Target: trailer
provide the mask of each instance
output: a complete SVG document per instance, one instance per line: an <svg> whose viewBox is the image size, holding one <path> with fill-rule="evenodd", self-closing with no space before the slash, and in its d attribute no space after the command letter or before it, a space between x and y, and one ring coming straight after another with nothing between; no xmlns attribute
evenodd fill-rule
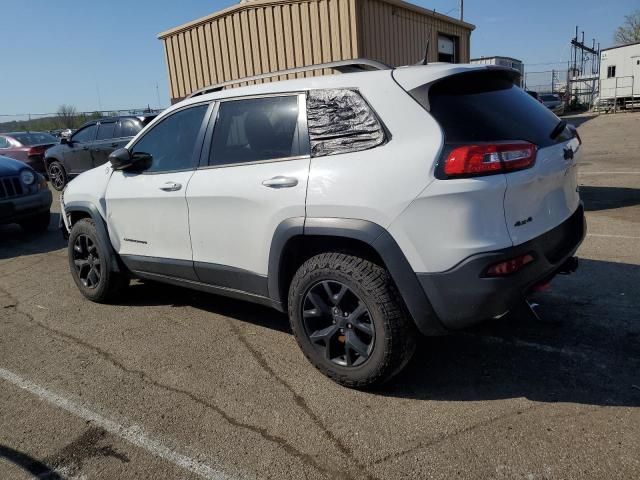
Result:
<svg viewBox="0 0 640 480"><path fill-rule="evenodd" d="M599 94L593 106L596 110L605 112L640 108L640 41L634 43L609 48L601 50L601 58L599 84Z"/></svg>

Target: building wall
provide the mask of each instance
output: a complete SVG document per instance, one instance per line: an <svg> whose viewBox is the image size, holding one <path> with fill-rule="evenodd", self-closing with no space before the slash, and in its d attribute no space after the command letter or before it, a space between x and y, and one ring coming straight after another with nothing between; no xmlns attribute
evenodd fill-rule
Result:
<svg viewBox="0 0 640 480"><path fill-rule="evenodd" d="M634 96L640 96L640 62L640 44L634 44L623 47L608 49L601 52L600 75L600 98L605 99L618 98ZM615 77L608 78L609 66L615 66Z"/></svg>
<svg viewBox="0 0 640 480"><path fill-rule="evenodd" d="M460 37L460 57L463 62L469 59L469 38L472 26L465 27L447 22L442 15L425 14L426 10L395 0L386 0L394 5L378 0L256 0L238 4L216 13L170 30L159 35L164 44L172 102L177 101L203 87L249 76L302 66L361 57L373 58L394 65L417 63L423 56L427 35L431 31L430 61L437 60L437 36L439 32ZM326 70L289 75L290 78L332 73ZM283 77L265 81L287 79Z"/></svg>
<svg viewBox="0 0 640 480"><path fill-rule="evenodd" d="M414 64L423 59L426 48L427 39L430 38L429 55L428 61L433 62L438 61L438 33L459 37L458 45L459 63L465 63L469 61L470 53L470 40L471 28L465 27L459 24L450 22L438 15L428 14L421 8L402 2L393 2L374 0L357 0L360 23L360 31L359 42L361 46L361 56L381 61L394 66Z"/></svg>

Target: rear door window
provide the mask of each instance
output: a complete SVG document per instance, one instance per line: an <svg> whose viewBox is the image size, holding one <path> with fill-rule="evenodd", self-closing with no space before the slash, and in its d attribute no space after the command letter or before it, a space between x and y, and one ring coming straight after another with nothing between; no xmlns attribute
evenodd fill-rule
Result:
<svg viewBox="0 0 640 480"><path fill-rule="evenodd" d="M142 127L139 121L129 118L125 119L122 119L121 122L119 134L119 137L132 137L136 135L141 131Z"/></svg>
<svg viewBox="0 0 640 480"><path fill-rule="evenodd" d="M548 146L564 138L551 139L551 134L559 122L558 118L546 107L514 84L513 78L509 72L493 71L482 71L454 75L429 86L425 85L410 91L411 95L428 110L439 123L444 131L446 143L489 142L493 141L516 140L528 141L540 147Z"/></svg>
<svg viewBox="0 0 640 480"><path fill-rule="evenodd" d="M385 132L376 115L358 92L346 89L309 90L307 97L307 105L308 127L312 157L354 152L370 149L385 142Z"/></svg>
<svg viewBox="0 0 640 480"><path fill-rule="evenodd" d="M151 166L144 172L160 172L182 170L194 168L196 160L194 158L196 143L205 114L209 106L207 103L192 107L186 108L170 115L148 131L132 148L133 153L146 153L151 155L152 159Z"/></svg>
<svg viewBox="0 0 640 480"><path fill-rule="evenodd" d="M273 161L298 156L298 122L299 112L298 95L239 100L225 101L220 104L216 123L214 128L209 161L209 165L216 166L262 161Z"/></svg>

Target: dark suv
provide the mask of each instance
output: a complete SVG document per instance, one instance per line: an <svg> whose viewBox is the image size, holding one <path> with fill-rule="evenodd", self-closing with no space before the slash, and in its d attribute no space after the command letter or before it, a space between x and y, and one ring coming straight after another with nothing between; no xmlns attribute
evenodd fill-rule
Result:
<svg viewBox="0 0 640 480"><path fill-rule="evenodd" d="M63 190L70 178L95 167L106 163L109 155L113 151L124 146L152 120L156 117L157 113L139 115L103 118L88 122L81 127L69 138L62 138L60 144L47 150L45 154L45 163L52 186L57 190Z"/></svg>

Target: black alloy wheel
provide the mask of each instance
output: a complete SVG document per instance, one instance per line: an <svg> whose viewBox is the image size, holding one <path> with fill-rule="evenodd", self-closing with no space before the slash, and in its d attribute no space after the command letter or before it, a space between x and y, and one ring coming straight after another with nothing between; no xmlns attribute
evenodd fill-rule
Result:
<svg viewBox="0 0 640 480"><path fill-rule="evenodd" d="M64 168L60 163L56 161L51 163L49 167L49 178L52 185L56 190L61 191L64 187L66 183L66 173L64 172Z"/></svg>
<svg viewBox="0 0 640 480"><path fill-rule="evenodd" d="M330 280L325 280L317 283L309 288L302 303L302 314L305 332L313 346L328 360L335 364L345 367L358 367L365 363L369 358L373 350L376 336L375 327L370 311L361 299L348 287L341 282Z"/></svg>
<svg viewBox="0 0 640 480"><path fill-rule="evenodd" d="M82 234L75 239L73 250L73 260L78 277L84 286L91 289L98 288L102 274L98 249L96 244L88 235Z"/></svg>

